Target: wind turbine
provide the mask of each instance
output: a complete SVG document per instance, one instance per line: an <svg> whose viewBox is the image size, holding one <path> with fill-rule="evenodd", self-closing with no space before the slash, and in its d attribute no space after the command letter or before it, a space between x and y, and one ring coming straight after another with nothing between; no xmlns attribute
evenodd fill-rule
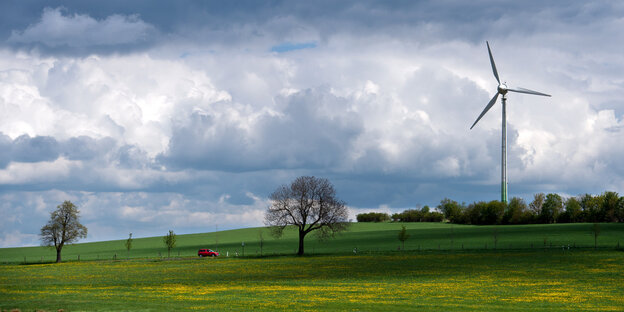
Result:
<svg viewBox="0 0 624 312"><path fill-rule="evenodd" d="M529 94L550 97L551 95L519 87L515 89L508 88L506 83L501 83L492 54L489 44L486 40L490 60L493 73L498 83L497 92L489 102L470 128L471 130L478 122L490 109L496 102L499 95L502 95L502 149L501 172L501 202L508 203L507 188L507 183L506 164L507 160L506 141L506 96L507 92L512 92Z"/></svg>

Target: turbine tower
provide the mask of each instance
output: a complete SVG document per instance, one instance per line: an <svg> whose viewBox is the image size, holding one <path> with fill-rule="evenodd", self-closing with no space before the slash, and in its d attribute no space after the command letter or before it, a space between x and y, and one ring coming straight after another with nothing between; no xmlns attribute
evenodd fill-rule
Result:
<svg viewBox="0 0 624 312"><path fill-rule="evenodd" d="M502 148L501 171L501 202L508 203L507 176L506 170L507 156L506 146L507 141L506 136L506 102L507 98L506 95L508 91L512 92L529 94L550 97L551 95L519 87L515 89L508 88L506 83L501 83L492 54L489 44L486 40L491 66L494 75L498 83L497 92L489 102L470 128L471 130L478 122L490 109L496 102L499 95L502 95L501 101L502 103Z"/></svg>

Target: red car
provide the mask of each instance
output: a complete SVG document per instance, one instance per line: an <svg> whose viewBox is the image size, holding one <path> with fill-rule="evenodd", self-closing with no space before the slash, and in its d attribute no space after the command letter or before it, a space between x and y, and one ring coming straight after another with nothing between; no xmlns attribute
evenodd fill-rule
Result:
<svg viewBox="0 0 624 312"><path fill-rule="evenodd" d="M205 257L209 256L214 257L219 256L219 253L214 251L210 249L200 249L198 252L198 256L201 257Z"/></svg>

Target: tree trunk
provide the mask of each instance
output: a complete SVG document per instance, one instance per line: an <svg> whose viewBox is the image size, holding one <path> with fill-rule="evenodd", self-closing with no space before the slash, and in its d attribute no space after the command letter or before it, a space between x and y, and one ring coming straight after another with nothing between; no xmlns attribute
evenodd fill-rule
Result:
<svg viewBox="0 0 624 312"><path fill-rule="evenodd" d="M302 231L299 231L299 244L298 255L301 256L304 254L304 238L306 233Z"/></svg>
<svg viewBox="0 0 624 312"><path fill-rule="evenodd" d="M61 252L62 246L61 246L57 248L56 247L57 254L56 259L56 263L60 263L61 261Z"/></svg>

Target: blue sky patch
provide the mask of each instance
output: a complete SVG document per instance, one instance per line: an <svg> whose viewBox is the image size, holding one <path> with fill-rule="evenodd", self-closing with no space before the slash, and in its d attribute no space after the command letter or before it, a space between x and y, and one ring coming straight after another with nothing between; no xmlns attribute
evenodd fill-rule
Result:
<svg viewBox="0 0 624 312"><path fill-rule="evenodd" d="M318 45L314 42L294 43L289 42L285 42L278 45L273 46L271 49L272 52L282 53L297 50L307 49L312 48L314 48Z"/></svg>

